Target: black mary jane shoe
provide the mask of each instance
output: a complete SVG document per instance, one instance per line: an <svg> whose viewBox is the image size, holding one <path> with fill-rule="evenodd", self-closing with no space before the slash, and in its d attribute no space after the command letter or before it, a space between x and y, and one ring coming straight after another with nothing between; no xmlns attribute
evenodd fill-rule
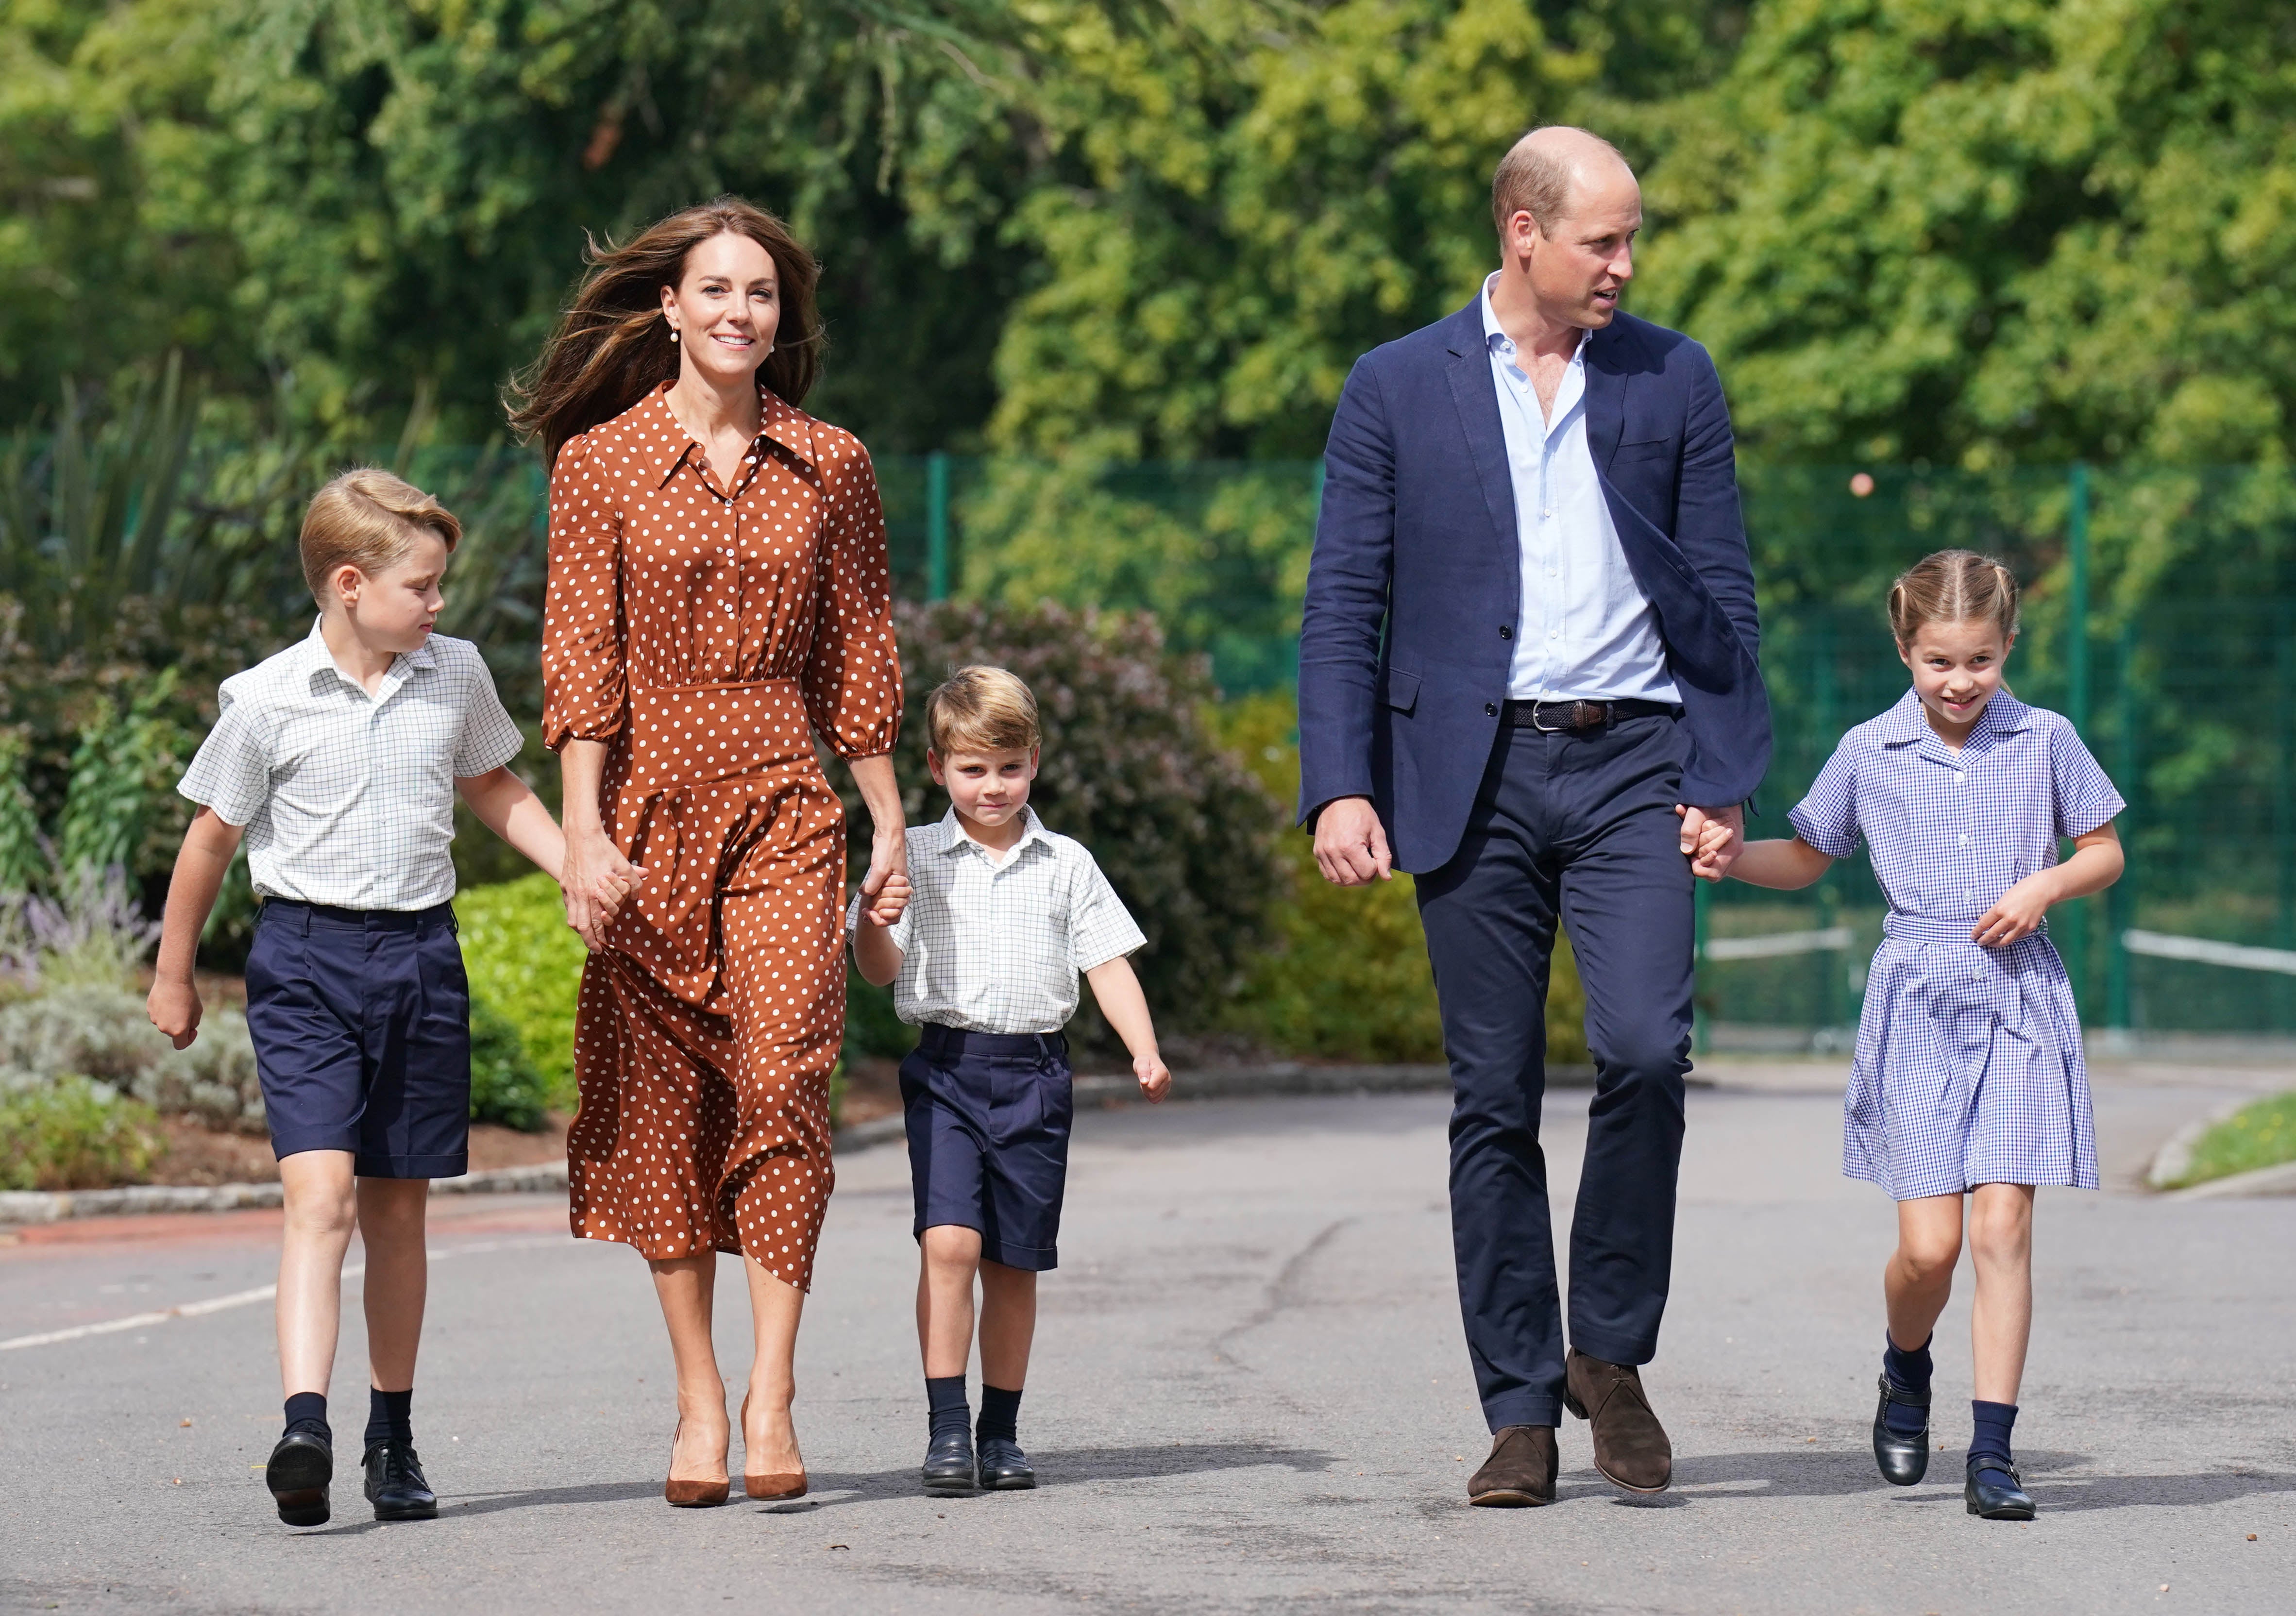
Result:
<svg viewBox="0 0 2296 1616"><path fill-rule="evenodd" d="M1001 1437L984 1437L979 1441L978 1478L980 1487L985 1490L1031 1489L1037 1486L1035 1471L1015 1440Z"/></svg>
<svg viewBox="0 0 2296 1616"><path fill-rule="evenodd" d="M326 1437L308 1430L295 1430L282 1435L266 1467L266 1482L275 1501L280 1520L290 1526L308 1527L324 1524L331 1519L330 1487L332 1469L332 1443Z"/></svg>
<svg viewBox="0 0 2296 1616"><path fill-rule="evenodd" d="M1919 1483L1924 1477L1931 1450L1931 1438L1928 1413L1931 1399L1929 1391L1915 1392L1898 1384L1884 1371L1880 1377L1879 1387L1881 1396L1872 1430L1873 1450L1882 1478L1894 1486L1907 1487ZM1892 1403L1923 1410L1921 1429L1915 1433L1904 1433L1890 1426L1886 1417Z"/></svg>
<svg viewBox="0 0 2296 1616"><path fill-rule="evenodd" d="M932 1436L921 1472L921 1481L926 1491L934 1493L971 1493L976 1486L975 1461L970 1432L961 1427Z"/></svg>
<svg viewBox="0 0 2296 1616"><path fill-rule="evenodd" d="M2036 1503L2022 1488L2021 1475L2013 1464L2005 1465L1989 1456L1968 1463L1964 1493L1967 1513L1988 1520L2032 1521L2037 1513Z"/></svg>
<svg viewBox="0 0 2296 1616"><path fill-rule="evenodd" d="M438 1513L437 1500L422 1471L418 1456L411 1442L392 1438L368 1446L362 1461L365 1472L365 1492L377 1521L391 1522L434 1519Z"/></svg>

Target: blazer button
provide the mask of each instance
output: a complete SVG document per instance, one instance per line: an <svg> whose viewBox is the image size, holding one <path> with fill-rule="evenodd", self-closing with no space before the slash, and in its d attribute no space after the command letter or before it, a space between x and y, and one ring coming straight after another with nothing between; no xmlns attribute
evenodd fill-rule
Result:
<svg viewBox="0 0 2296 1616"><path fill-rule="evenodd" d="M1508 625L1502 625L1499 629L1499 633L1502 639L1513 639L1513 628Z"/></svg>
<svg viewBox="0 0 2296 1616"><path fill-rule="evenodd" d="M1487 702L1484 708L1486 716L1496 716L1497 707L1496 703Z"/></svg>

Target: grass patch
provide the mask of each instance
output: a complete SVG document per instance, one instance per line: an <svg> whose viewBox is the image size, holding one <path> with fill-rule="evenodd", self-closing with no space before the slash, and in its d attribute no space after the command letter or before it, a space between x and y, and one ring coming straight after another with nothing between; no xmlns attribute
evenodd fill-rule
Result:
<svg viewBox="0 0 2296 1616"><path fill-rule="evenodd" d="M2211 1126L2193 1146L2187 1171L2179 1185L2191 1185L2296 1161L2296 1090L2259 1100Z"/></svg>

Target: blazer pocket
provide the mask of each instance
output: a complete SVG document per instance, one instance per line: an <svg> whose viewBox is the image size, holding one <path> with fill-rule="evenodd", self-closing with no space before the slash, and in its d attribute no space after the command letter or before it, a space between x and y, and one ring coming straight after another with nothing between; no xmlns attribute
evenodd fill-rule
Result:
<svg viewBox="0 0 2296 1616"><path fill-rule="evenodd" d="M1676 441L1670 438L1620 444L1613 454L1611 461L1613 465L1628 462L1660 459L1672 456L1676 449Z"/></svg>
<svg viewBox="0 0 2296 1616"><path fill-rule="evenodd" d="M1390 669L1386 675L1385 705L1396 710L1408 714L1414 709L1420 687L1421 676Z"/></svg>

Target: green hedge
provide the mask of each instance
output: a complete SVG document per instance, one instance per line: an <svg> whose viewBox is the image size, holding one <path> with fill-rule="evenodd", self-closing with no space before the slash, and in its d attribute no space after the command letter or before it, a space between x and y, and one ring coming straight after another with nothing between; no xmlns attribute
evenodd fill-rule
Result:
<svg viewBox="0 0 2296 1616"><path fill-rule="evenodd" d="M508 1114L495 1118L523 1128L540 1126L540 1106L570 1112L576 1101L573 1055L576 1004L586 951L580 939L566 924L559 887L548 874L537 872L515 881L463 890L455 900L463 957L472 992L474 1115L482 1087L497 1085L502 1105L533 1120L517 1123ZM515 1068L521 1053L533 1072L531 1101L518 1097ZM515 1047L488 1032L489 1021L515 1032Z"/></svg>

